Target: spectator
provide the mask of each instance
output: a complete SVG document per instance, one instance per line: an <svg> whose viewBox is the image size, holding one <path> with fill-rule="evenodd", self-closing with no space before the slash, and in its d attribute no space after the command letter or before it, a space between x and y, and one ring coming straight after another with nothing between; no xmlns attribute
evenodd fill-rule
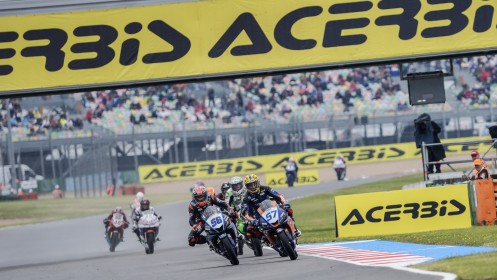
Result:
<svg viewBox="0 0 497 280"><path fill-rule="evenodd" d="M64 193L63 192L60 188L58 184L56 184L52 193L54 199L62 199L64 197Z"/></svg>
<svg viewBox="0 0 497 280"><path fill-rule="evenodd" d="M470 175L470 180L488 179L490 177L489 174L488 169L483 166L483 163L481 159L476 159L473 161L474 167L474 169L471 176Z"/></svg>
<svg viewBox="0 0 497 280"><path fill-rule="evenodd" d="M208 106L210 107L214 107L215 105L215 93L213 89L211 88L209 88L208 91Z"/></svg>
<svg viewBox="0 0 497 280"><path fill-rule="evenodd" d="M486 169L488 169L488 165L484 160L480 158L480 155L478 151L474 150L471 153L471 157L473 161L477 159L480 159L482 162L483 167Z"/></svg>

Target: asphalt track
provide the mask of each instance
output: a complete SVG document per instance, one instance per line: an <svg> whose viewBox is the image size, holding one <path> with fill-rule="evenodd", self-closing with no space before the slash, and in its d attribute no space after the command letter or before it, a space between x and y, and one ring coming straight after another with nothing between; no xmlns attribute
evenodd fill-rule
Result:
<svg viewBox="0 0 497 280"><path fill-rule="evenodd" d="M126 241L118 246L115 253L110 253L103 235L102 215L78 219L8 228L0 230L0 279L36 279L65 280L69 279L80 280L121 279L184 279L229 277L229 279L399 279L443 279L440 275L426 275L411 271L399 270L386 267L360 266L344 262L302 255L295 261L281 257L273 250L264 250L264 257L255 257L246 247L246 254L240 257L240 266L231 266L229 261L208 250L207 245L198 245L192 248L187 245L186 238L189 231L186 201L155 207L164 218L160 234L161 241L157 245L154 255L146 255L143 248L128 229L125 234ZM285 189L279 190L288 198L295 198L369 182L383 178L367 179ZM332 213L315 213L319 215L332 215Z"/></svg>

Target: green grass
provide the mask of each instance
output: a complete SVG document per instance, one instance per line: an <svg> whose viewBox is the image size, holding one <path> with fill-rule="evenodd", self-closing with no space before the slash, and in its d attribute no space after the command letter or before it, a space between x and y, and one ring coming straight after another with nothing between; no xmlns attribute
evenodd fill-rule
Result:
<svg viewBox="0 0 497 280"><path fill-rule="evenodd" d="M297 223L303 234L299 239L300 243L327 242L356 240L359 238L339 238L335 237L334 197L340 195L384 191L398 190L404 185L419 182L419 175L415 175L376 182L308 197L293 201L291 206L294 210ZM478 246L497 247L497 226L475 226L470 228L394 235L361 237L360 239L374 239L427 244ZM413 266L420 269L453 273L458 275L460 279L497 279L497 252L451 258L429 263Z"/></svg>
<svg viewBox="0 0 497 280"><path fill-rule="evenodd" d="M20 201L6 201L0 203L0 227L29 224L82 217L94 215L104 215L108 213L117 206L121 206L129 214L129 203L133 200L134 196L120 196L118 197L104 197L76 199L72 198L58 199L44 199ZM188 192L184 194L175 194L147 195L147 199L150 199L153 205L163 204L176 201L185 200L189 198Z"/></svg>

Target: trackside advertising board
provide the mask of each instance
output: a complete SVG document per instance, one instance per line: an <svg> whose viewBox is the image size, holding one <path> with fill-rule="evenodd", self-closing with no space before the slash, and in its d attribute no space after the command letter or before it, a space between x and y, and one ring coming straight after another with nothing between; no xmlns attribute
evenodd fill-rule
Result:
<svg viewBox="0 0 497 280"><path fill-rule="evenodd" d="M163 4L159 5L45 14L0 17L0 95L70 89L84 89L114 85L136 85L147 82L160 82L251 73L265 73L269 71L331 66L342 66L375 61L397 61L402 58L425 57L497 49L497 30L495 26L495 1L450 0L397 0L343 1L308 0L212 0Z"/></svg>
<svg viewBox="0 0 497 280"><path fill-rule="evenodd" d="M364 236L397 234L471 227L470 207L467 186L463 184L437 187L360 194L339 196L335 197L336 211L335 209L337 237L353 237Z"/></svg>
<svg viewBox="0 0 497 280"><path fill-rule="evenodd" d="M139 177L141 183L150 183L203 178L213 178L239 176L242 174L256 173L257 174L274 172L284 174L284 167L288 161L289 157L293 157L299 165L299 173L305 169L328 167L332 173L332 164L337 155L340 154L346 158L347 164L370 163L397 160L413 159L416 158L421 160L420 149L416 149L414 141L409 143L393 144L322 150L310 152L304 152L289 154L280 154L263 156L218 160L173 164L147 165L139 166ZM484 150L489 145L483 144L476 144L448 146L447 155L468 154L473 150ZM473 137L469 138L450 139L451 141L442 140L445 142L467 141L487 138L482 138Z"/></svg>
<svg viewBox="0 0 497 280"><path fill-rule="evenodd" d="M297 179L294 183L294 188L299 186L315 184L319 183L319 174L318 170L299 170ZM283 169L282 172L274 173L269 173L265 174L265 184L273 188L280 188L288 186L286 177L286 173Z"/></svg>

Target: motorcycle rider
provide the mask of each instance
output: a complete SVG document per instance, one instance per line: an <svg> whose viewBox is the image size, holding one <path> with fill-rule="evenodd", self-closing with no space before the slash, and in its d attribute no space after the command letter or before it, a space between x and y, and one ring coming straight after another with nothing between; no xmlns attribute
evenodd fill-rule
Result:
<svg viewBox="0 0 497 280"><path fill-rule="evenodd" d="M230 187L227 191L226 196L226 200L229 206L233 208L238 217L236 221L238 230L241 234L238 235L238 241L239 255L243 254L244 239L244 235L246 235L246 230L245 219L243 215L241 215L242 205L243 200L247 192L242 178L238 176L235 176L230 179L229 186Z"/></svg>
<svg viewBox="0 0 497 280"><path fill-rule="evenodd" d="M134 221L132 229L138 237L138 241L142 242L141 241L141 239L138 227L137 225L144 211L148 211L148 210L152 211L154 215L158 217L159 221L160 219L161 221L162 217L156 213L154 208L150 206L150 201L147 199L143 199L140 203L140 207L134 211ZM155 240L160 241L159 237ZM157 228L157 235L159 233Z"/></svg>
<svg viewBox="0 0 497 280"><path fill-rule="evenodd" d="M290 205L283 196L268 186L264 186L260 184L259 178L254 174L250 174L245 177L244 182L247 189L247 193L244 198L243 203L244 206L242 210L243 214L247 220L250 226L256 226L259 220L256 218L260 215L258 214L257 209L260 203L267 199L272 198L285 209L290 217L295 221L293 215L293 210ZM301 233L295 223L295 233L296 237L300 237Z"/></svg>
<svg viewBox="0 0 497 280"><path fill-rule="evenodd" d="M137 192L135 197L133 201L130 204L131 213L130 216L131 221L134 222L135 220L135 210L140 208L140 204L143 199L144 199L144 195L143 192ZM137 225L133 224L133 227Z"/></svg>
<svg viewBox="0 0 497 280"><path fill-rule="evenodd" d="M206 186L195 186L192 191L192 199L188 206L189 218L189 223L192 228L188 236L188 242L189 246L195 246L195 244L205 244L207 241L205 236L200 234L204 231L204 223L201 218L202 213L208 206L215 205L225 210L229 209L228 205L223 201L222 201L213 194L208 192Z"/></svg>
<svg viewBox="0 0 497 280"><path fill-rule="evenodd" d="M337 179L339 181L344 180L346 176L346 161L343 155L337 155L337 156L333 163L333 167L336 173Z"/></svg>
<svg viewBox="0 0 497 280"><path fill-rule="evenodd" d="M223 201L227 204L231 206L229 203L230 196L229 198L228 194L228 190L229 191L231 187L229 183L227 182L223 182L220 189L221 189L221 192L216 195L219 199Z"/></svg>
<svg viewBox="0 0 497 280"><path fill-rule="evenodd" d="M128 228L129 223L128 222L126 215L122 208L123 207L117 206L111 212L103 221L105 228L105 233L104 237L107 238L107 233L109 229L110 222L115 214L117 213L122 214L124 222L125 222L124 229ZM123 235L121 238L121 242L124 242Z"/></svg>
<svg viewBox="0 0 497 280"><path fill-rule="evenodd" d="M293 181L289 181L288 184L289 187L293 187L294 182L297 180L298 176L298 166L294 159L291 157L290 157L286 166L285 167L287 182L289 177L289 176L293 176Z"/></svg>

